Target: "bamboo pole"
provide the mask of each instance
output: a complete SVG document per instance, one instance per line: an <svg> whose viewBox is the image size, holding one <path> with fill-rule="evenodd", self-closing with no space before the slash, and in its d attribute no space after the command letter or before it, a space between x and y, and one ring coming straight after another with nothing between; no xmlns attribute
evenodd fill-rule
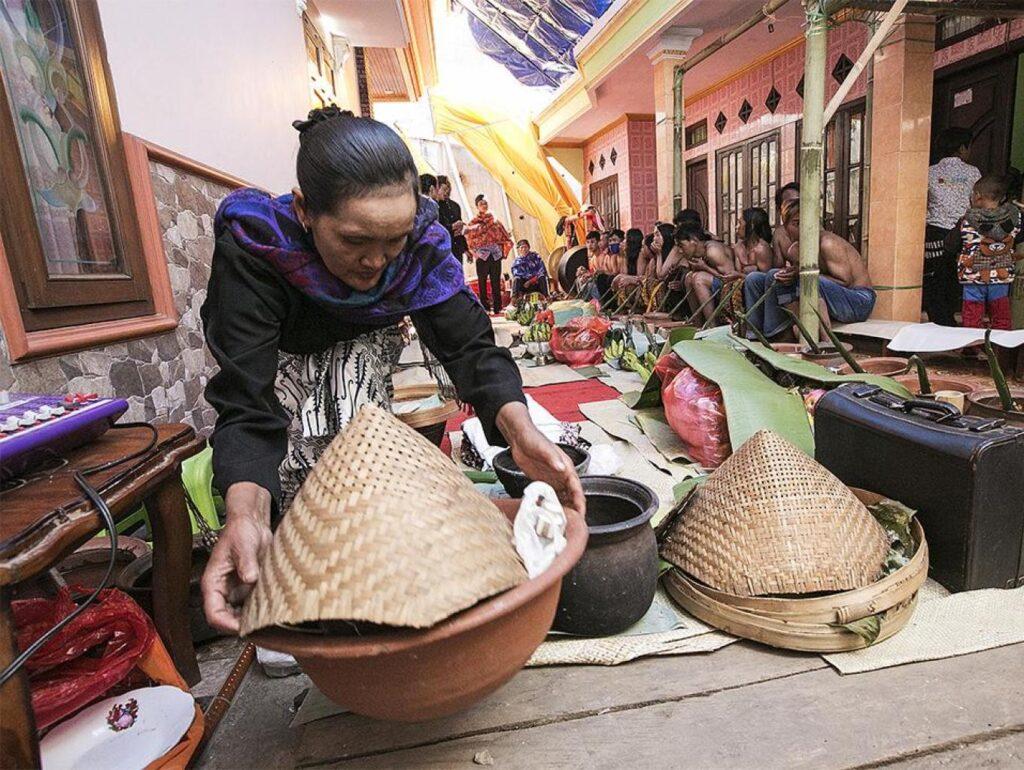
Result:
<svg viewBox="0 0 1024 770"><path fill-rule="evenodd" d="M868 62L872 59L875 52L887 36L906 6L909 0L895 0L870 39L850 71L824 110L823 124L827 125L851 89Z"/></svg>
<svg viewBox="0 0 1024 770"><path fill-rule="evenodd" d="M864 136L862 155L862 195L859 209L860 213L861 243L861 255L867 265L869 257L870 232L870 202L872 151L872 135L874 100L874 56L868 62L866 73L866 88L864 122L863 126ZM873 34L877 26L873 21L869 26Z"/></svg>
<svg viewBox="0 0 1024 770"><path fill-rule="evenodd" d="M825 80L827 52L827 15L824 8L824 0L804 0L806 18L805 37L804 104L802 138L800 153L801 178L799 248L799 277L800 319L809 334L817 338L819 323L816 312L819 300L819 250L821 226L822 153Z"/></svg>
<svg viewBox="0 0 1024 770"><path fill-rule="evenodd" d="M680 65L674 68L673 93L673 212L679 212L683 207L683 191L684 187L683 176L683 125L684 101L682 89L683 77L683 69Z"/></svg>

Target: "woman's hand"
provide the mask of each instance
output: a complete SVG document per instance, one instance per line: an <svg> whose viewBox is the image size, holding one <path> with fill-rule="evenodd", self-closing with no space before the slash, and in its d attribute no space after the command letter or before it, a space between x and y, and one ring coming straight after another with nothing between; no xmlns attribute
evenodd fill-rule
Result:
<svg viewBox="0 0 1024 770"><path fill-rule="evenodd" d="M541 433L531 421L527 407L518 401L505 404L499 411L496 420L497 426L508 441L515 462L530 479L546 482L555 490L560 501L566 506L580 513L585 513L585 501L581 484L571 461L561 450Z"/></svg>
<svg viewBox="0 0 1024 770"><path fill-rule="evenodd" d="M227 521L220 533L201 580L204 611L209 624L219 631L237 634L239 630L240 608L257 580L261 560L272 539L270 524L271 495L267 490L251 482L237 482L229 487L225 499L227 510Z"/></svg>

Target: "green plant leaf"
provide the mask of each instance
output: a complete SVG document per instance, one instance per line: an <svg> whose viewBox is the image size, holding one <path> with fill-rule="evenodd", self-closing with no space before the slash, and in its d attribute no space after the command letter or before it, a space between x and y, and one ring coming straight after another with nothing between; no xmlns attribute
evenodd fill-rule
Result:
<svg viewBox="0 0 1024 770"><path fill-rule="evenodd" d="M862 382L875 385L886 391L902 398L911 398L912 394L906 387L892 379L881 375L867 374L837 374L813 362L794 358L766 347L760 343L733 336L732 339L743 346L748 351L764 361L774 368L800 378L821 384L834 386L847 382Z"/></svg>
<svg viewBox="0 0 1024 770"><path fill-rule="evenodd" d="M881 630L881 623L885 613L881 613L869 616L844 624L834 624L834 627L840 627L858 635L864 640L868 646L872 645L877 639Z"/></svg>
<svg viewBox="0 0 1024 770"><path fill-rule="evenodd" d="M911 530L911 523L916 511L897 501L886 499L867 507L869 511L890 535L890 540L898 541L902 549L908 556L914 553L916 546Z"/></svg>
<svg viewBox="0 0 1024 770"><path fill-rule="evenodd" d="M814 441L802 399L799 395L782 388L764 374L739 351L725 343L706 340L678 342L672 349L686 363L694 368L698 373L716 383L722 390L731 444L734 451L759 430L766 429L773 431L813 457L814 453Z"/></svg>
<svg viewBox="0 0 1024 770"><path fill-rule="evenodd" d="M686 479L674 486L673 491L674 500L677 502L685 498L693 489L707 480L708 475L702 475Z"/></svg>

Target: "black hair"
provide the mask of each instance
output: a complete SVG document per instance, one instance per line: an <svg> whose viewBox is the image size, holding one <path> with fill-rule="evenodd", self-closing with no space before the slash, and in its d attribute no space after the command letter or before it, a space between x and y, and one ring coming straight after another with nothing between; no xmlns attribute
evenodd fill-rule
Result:
<svg viewBox="0 0 1024 770"><path fill-rule="evenodd" d="M475 197L474 202L475 205L479 205L480 202L485 200L485 196L482 192Z"/></svg>
<svg viewBox="0 0 1024 770"><path fill-rule="evenodd" d="M438 179L433 175L425 173L420 175L419 177L420 193L427 196L431 188L436 188L438 185Z"/></svg>
<svg viewBox="0 0 1024 770"><path fill-rule="evenodd" d="M530 245L530 244L528 240L524 238L517 241L516 244L517 247L523 244L525 244L529 249Z"/></svg>
<svg viewBox="0 0 1024 770"><path fill-rule="evenodd" d="M625 232L622 230L617 228L613 229L609 232L609 237L614 236L618 237L621 241L625 239Z"/></svg>
<svg viewBox="0 0 1024 770"><path fill-rule="evenodd" d="M973 189L974 194L994 200L1000 203L1005 202L1009 189L1009 178L1007 175L991 174L987 174L983 176L974 184Z"/></svg>
<svg viewBox="0 0 1024 770"><path fill-rule="evenodd" d="M312 215L333 211L341 201L365 194L372 190L406 184L418 196L418 180L415 164L408 148L398 134L384 124L370 118L359 117L332 105L310 111L307 120L292 123L300 133L296 168L298 184L303 196L305 207Z"/></svg>
<svg viewBox="0 0 1024 770"><path fill-rule="evenodd" d="M602 236L601 232L594 230L596 231L591 231L586 234L585 240L589 241L593 239L599 241Z"/></svg>
<svg viewBox="0 0 1024 770"><path fill-rule="evenodd" d="M669 254L674 246L674 229L672 225L667 223L658 223L656 227L661 234L663 239L662 253L661 256L663 259L668 257Z"/></svg>
<svg viewBox="0 0 1024 770"><path fill-rule="evenodd" d="M436 178L436 182L438 186L443 186L449 183L449 178L445 175L438 175Z"/></svg>
<svg viewBox="0 0 1024 770"><path fill-rule="evenodd" d="M701 241L705 240L704 235L704 230L698 222L689 221L685 221L675 229L672 239L675 242L686 240L692 240Z"/></svg>
<svg viewBox="0 0 1024 770"><path fill-rule="evenodd" d="M771 244L773 239L768 212L759 207L754 207L743 210L742 215L745 226L745 240L749 243L755 237Z"/></svg>
<svg viewBox="0 0 1024 770"><path fill-rule="evenodd" d="M799 196L800 188L800 184L795 181L788 183L777 190L774 197L776 210L780 210L784 195L787 191L794 190Z"/></svg>
<svg viewBox="0 0 1024 770"><path fill-rule="evenodd" d="M652 232L643 237L643 244L650 248L652 247L653 239L654 236Z"/></svg>
<svg viewBox="0 0 1024 770"><path fill-rule="evenodd" d="M703 230L703 222L699 212L695 209L691 208L684 208L677 212L673 219L673 225L678 226L687 222L693 222L699 225Z"/></svg>
<svg viewBox="0 0 1024 770"><path fill-rule="evenodd" d="M630 228L625 233L625 250L628 274L635 275L637 271L636 267L644 237L643 232L637 228Z"/></svg>
<svg viewBox="0 0 1024 770"><path fill-rule="evenodd" d="M557 235L561 236L565 233L567 216L563 215L558 220L556 224L555 229Z"/></svg>
<svg viewBox="0 0 1024 770"><path fill-rule="evenodd" d="M961 147L969 147L973 140L973 133L969 128L955 127L948 127L937 134L933 146L933 156L936 161L956 155Z"/></svg>

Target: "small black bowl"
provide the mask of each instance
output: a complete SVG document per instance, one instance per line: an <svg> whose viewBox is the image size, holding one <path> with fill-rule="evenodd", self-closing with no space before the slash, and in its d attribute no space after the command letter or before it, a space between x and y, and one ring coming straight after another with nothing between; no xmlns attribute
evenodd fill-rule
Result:
<svg viewBox="0 0 1024 770"><path fill-rule="evenodd" d="M492 465L498 479L510 497L517 499L522 497L526 488L532 480L527 477L514 461L511 450L505 449L493 458ZM589 466L590 456L585 450L565 444L560 443L556 445L571 459L574 464L578 475L584 474Z"/></svg>

